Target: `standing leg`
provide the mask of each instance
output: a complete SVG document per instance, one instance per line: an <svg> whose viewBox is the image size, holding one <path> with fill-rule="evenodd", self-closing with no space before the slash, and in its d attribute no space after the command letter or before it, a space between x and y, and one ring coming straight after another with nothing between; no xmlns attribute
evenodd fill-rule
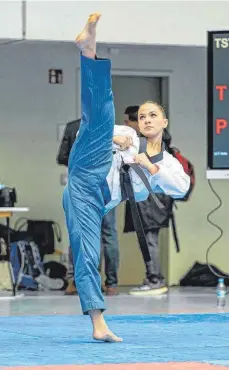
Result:
<svg viewBox="0 0 229 370"><path fill-rule="evenodd" d="M160 274L160 260L159 239L159 230L161 230L157 228L157 229L150 230L145 233L151 259L151 261L147 263L146 264L146 276L149 281L154 278L159 278Z"/></svg>
<svg viewBox="0 0 229 370"><path fill-rule="evenodd" d="M76 43L81 51L81 87L82 117L79 134L72 148L69 159L69 171L68 184L64 191L63 202L70 241L73 253L76 285L82 308L83 313L90 315L93 325L93 337L98 340L113 342L123 341L109 330L102 313L105 309L104 298L101 292L101 281L98 269L100 257L100 239L102 218L104 214L104 201L101 189L109 172L112 161L112 144L114 124L114 111L113 96L111 88L111 64L109 60L96 60L96 43L95 39L96 25L100 16L97 14L90 16L84 31L76 38Z"/></svg>
<svg viewBox="0 0 229 370"><path fill-rule="evenodd" d="M151 261L146 264L146 278L143 282L143 285L130 291L130 295L158 295L166 293L168 289L165 285L164 280L161 274L160 263L159 239L159 233L160 229L159 228L153 229L145 232L147 242L151 259Z"/></svg>
<svg viewBox="0 0 229 370"><path fill-rule="evenodd" d="M106 279L105 283L106 289L106 295L113 295L117 294L118 277L119 259L119 249L117 232L116 225L116 207L104 216L102 224L102 246L104 254L105 266L105 271Z"/></svg>

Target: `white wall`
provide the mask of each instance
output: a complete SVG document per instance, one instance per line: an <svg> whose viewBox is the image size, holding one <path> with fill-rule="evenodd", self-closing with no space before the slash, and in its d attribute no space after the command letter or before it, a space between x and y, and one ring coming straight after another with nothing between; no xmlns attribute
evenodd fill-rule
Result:
<svg viewBox="0 0 229 370"><path fill-rule="evenodd" d="M104 42L127 43L191 45L206 45L206 34L207 30L225 29L229 28L228 16L229 12L229 1L223 1L112 1L35 1L31 0L27 2L27 39L59 40L64 40L71 41L82 28L88 15L94 12L101 12L103 16L98 27L98 41ZM0 1L0 32L1 38L21 38L21 26L20 1Z"/></svg>

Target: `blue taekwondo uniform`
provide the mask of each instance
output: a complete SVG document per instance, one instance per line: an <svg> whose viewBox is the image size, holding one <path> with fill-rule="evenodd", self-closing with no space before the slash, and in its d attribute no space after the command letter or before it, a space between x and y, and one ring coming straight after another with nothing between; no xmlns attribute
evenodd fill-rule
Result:
<svg viewBox="0 0 229 370"><path fill-rule="evenodd" d="M101 226L103 215L122 201L119 176L121 163L133 161L133 156L137 154L139 149L139 140L136 136L135 132L124 127L114 127L115 117L113 97L111 82L111 62L107 59L98 59L94 60L81 56L81 91L82 117L79 132L71 150L68 167L68 182L63 193L63 204L73 257L76 285L80 300L83 313L87 314L89 310L98 309L105 310L104 298L101 291L101 279L98 269L100 257L100 244ZM171 196L180 197L188 191L190 180L177 160L165 152L158 162L159 172L153 176L144 170L150 185L153 191L162 192ZM133 140L133 147L124 152L120 152L119 148L113 144L113 134L132 136ZM149 193L136 174L131 173L136 200L140 201L146 199Z"/></svg>

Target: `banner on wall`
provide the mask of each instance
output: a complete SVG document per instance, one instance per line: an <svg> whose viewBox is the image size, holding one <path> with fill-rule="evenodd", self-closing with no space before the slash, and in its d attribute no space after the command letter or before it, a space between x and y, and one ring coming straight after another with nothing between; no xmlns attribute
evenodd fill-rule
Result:
<svg viewBox="0 0 229 370"><path fill-rule="evenodd" d="M207 165L207 178L229 178L229 31L210 31L208 35L207 66L208 79L207 94L207 136L208 142Z"/></svg>

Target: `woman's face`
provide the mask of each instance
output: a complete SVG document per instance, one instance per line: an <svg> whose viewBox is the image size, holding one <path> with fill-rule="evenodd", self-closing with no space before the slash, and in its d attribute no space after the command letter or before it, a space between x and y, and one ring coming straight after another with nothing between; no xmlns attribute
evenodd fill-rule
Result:
<svg viewBox="0 0 229 370"><path fill-rule="evenodd" d="M155 138L161 136L163 132L164 128L166 128L168 124L168 122L159 106L156 105L152 103L146 103L141 106L140 107L138 113L138 119L140 132L146 137L149 138Z"/></svg>

